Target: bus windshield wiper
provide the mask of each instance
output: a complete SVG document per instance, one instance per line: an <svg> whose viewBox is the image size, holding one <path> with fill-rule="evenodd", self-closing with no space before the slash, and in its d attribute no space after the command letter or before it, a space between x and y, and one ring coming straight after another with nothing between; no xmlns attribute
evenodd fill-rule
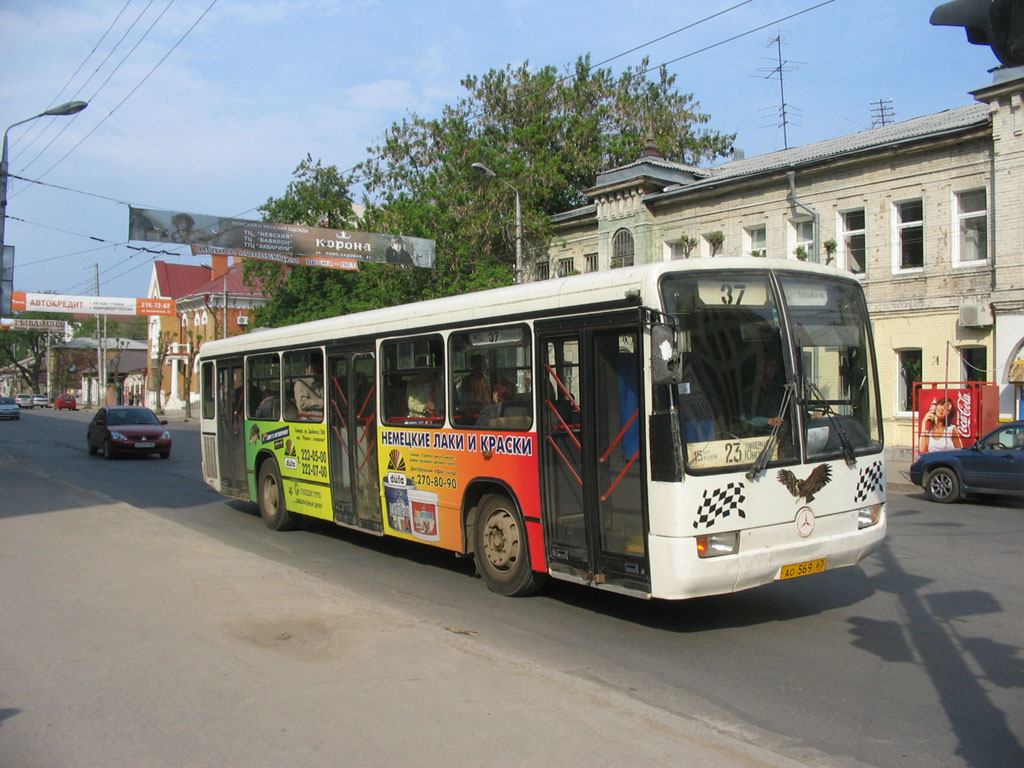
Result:
<svg viewBox="0 0 1024 768"><path fill-rule="evenodd" d="M853 447L845 430L838 419L838 415L816 386L811 381L804 379L804 392L811 394L816 402L812 407L811 402L805 398L803 405L810 410L820 411L828 420L835 430L841 444L844 459L847 465L852 466L856 461Z"/></svg>
<svg viewBox="0 0 1024 768"><path fill-rule="evenodd" d="M784 387L784 392L777 417L773 420L772 429L767 441L749 470L744 474L748 480L752 480L766 468L769 462L773 448L778 442L778 437L785 420L790 401L794 392L794 384L788 382Z"/></svg>

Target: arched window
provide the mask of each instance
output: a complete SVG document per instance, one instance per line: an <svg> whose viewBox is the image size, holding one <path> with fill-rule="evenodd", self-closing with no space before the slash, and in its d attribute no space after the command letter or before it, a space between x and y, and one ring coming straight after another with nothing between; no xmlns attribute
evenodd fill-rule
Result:
<svg viewBox="0 0 1024 768"><path fill-rule="evenodd" d="M634 262L634 240L630 231L626 229L620 229L614 234L612 242L612 249L611 268L615 268L633 266Z"/></svg>

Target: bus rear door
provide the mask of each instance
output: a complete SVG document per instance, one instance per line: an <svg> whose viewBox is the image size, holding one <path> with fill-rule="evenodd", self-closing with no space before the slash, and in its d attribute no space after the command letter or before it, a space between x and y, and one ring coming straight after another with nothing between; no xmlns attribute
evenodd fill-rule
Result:
<svg viewBox="0 0 1024 768"><path fill-rule="evenodd" d="M607 316L537 323L540 382L542 494L550 570L590 583L613 585L626 591L648 593L650 581L646 548L647 518L645 514L644 468L646 464L643 410L641 335L636 312Z"/></svg>

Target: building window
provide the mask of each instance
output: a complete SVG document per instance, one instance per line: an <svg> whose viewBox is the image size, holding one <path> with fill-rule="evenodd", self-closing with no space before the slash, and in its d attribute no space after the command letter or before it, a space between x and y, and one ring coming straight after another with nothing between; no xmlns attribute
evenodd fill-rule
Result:
<svg viewBox="0 0 1024 768"><path fill-rule="evenodd" d="M614 234L612 244L612 251L611 268L628 267L634 265L634 242L633 235L627 229L620 229Z"/></svg>
<svg viewBox="0 0 1024 768"><path fill-rule="evenodd" d="M558 277L565 277L571 275L574 271L574 262L572 258L563 258L558 260L557 265L557 273Z"/></svg>
<svg viewBox="0 0 1024 768"><path fill-rule="evenodd" d="M543 261L544 262L538 261L535 265L535 280L547 280L550 276L550 267L549 262Z"/></svg>
<svg viewBox="0 0 1024 768"><path fill-rule="evenodd" d="M963 264L987 260L987 222L986 189L981 189L955 193L956 203L957 252L953 263Z"/></svg>
<svg viewBox="0 0 1024 768"><path fill-rule="evenodd" d="M841 241L840 266L845 268L856 274L863 274L865 270L865 253L866 247L865 224L865 215L864 208L840 212L841 232Z"/></svg>
<svg viewBox="0 0 1024 768"><path fill-rule="evenodd" d="M767 255L766 244L766 226L749 227L744 229L744 252L750 256L759 257L764 257Z"/></svg>
<svg viewBox="0 0 1024 768"><path fill-rule="evenodd" d="M923 213L923 204L921 199L900 202L895 204L896 222L896 266L897 270L919 269L923 268L924 258Z"/></svg>
<svg viewBox="0 0 1024 768"><path fill-rule="evenodd" d="M598 270L598 253L592 253L584 255L585 263L585 272L594 272Z"/></svg>
<svg viewBox="0 0 1024 768"><path fill-rule="evenodd" d="M909 414L914 410L913 398L914 394L914 384L922 380L922 349L906 349L898 351L899 362L898 391L898 412Z"/></svg>
<svg viewBox="0 0 1024 768"><path fill-rule="evenodd" d="M794 247L792 253L794 257L801 260L805 260L813 253L814 239L814 229L813 220L807 219L805 220L795 220L791 222L794 242Z"/></svg>
<svg viewBox="0 0 1024 768"><path fill-rule="evenodd" d="M962 347L958 349L961 362L961 381L988 381L987 349L983 347Z"/></svg>

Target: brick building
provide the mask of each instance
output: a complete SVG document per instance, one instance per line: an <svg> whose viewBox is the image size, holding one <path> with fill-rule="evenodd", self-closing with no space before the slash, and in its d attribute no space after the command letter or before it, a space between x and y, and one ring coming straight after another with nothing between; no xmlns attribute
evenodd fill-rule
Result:
<svg viewBox="0 0 1024 768"><path fill-rule="evenodd" d="M873 322L887 444L910 449L913 427L912 380L937 381L985 380L999 383L1001 419L1019 415L1020 385L1011 380L1011 366L1024 350L1024 184L1024 68L997 71L995 83L972 93L974 104L810 145L703 168L665 161L649 150L640 160L598 175L596 186L586 191L591 204L554 216L555 233L546 259L533 266L537 276L570 274L662 260L732 256L755 260L804 258L854 272L864 285Z"/></svg>

